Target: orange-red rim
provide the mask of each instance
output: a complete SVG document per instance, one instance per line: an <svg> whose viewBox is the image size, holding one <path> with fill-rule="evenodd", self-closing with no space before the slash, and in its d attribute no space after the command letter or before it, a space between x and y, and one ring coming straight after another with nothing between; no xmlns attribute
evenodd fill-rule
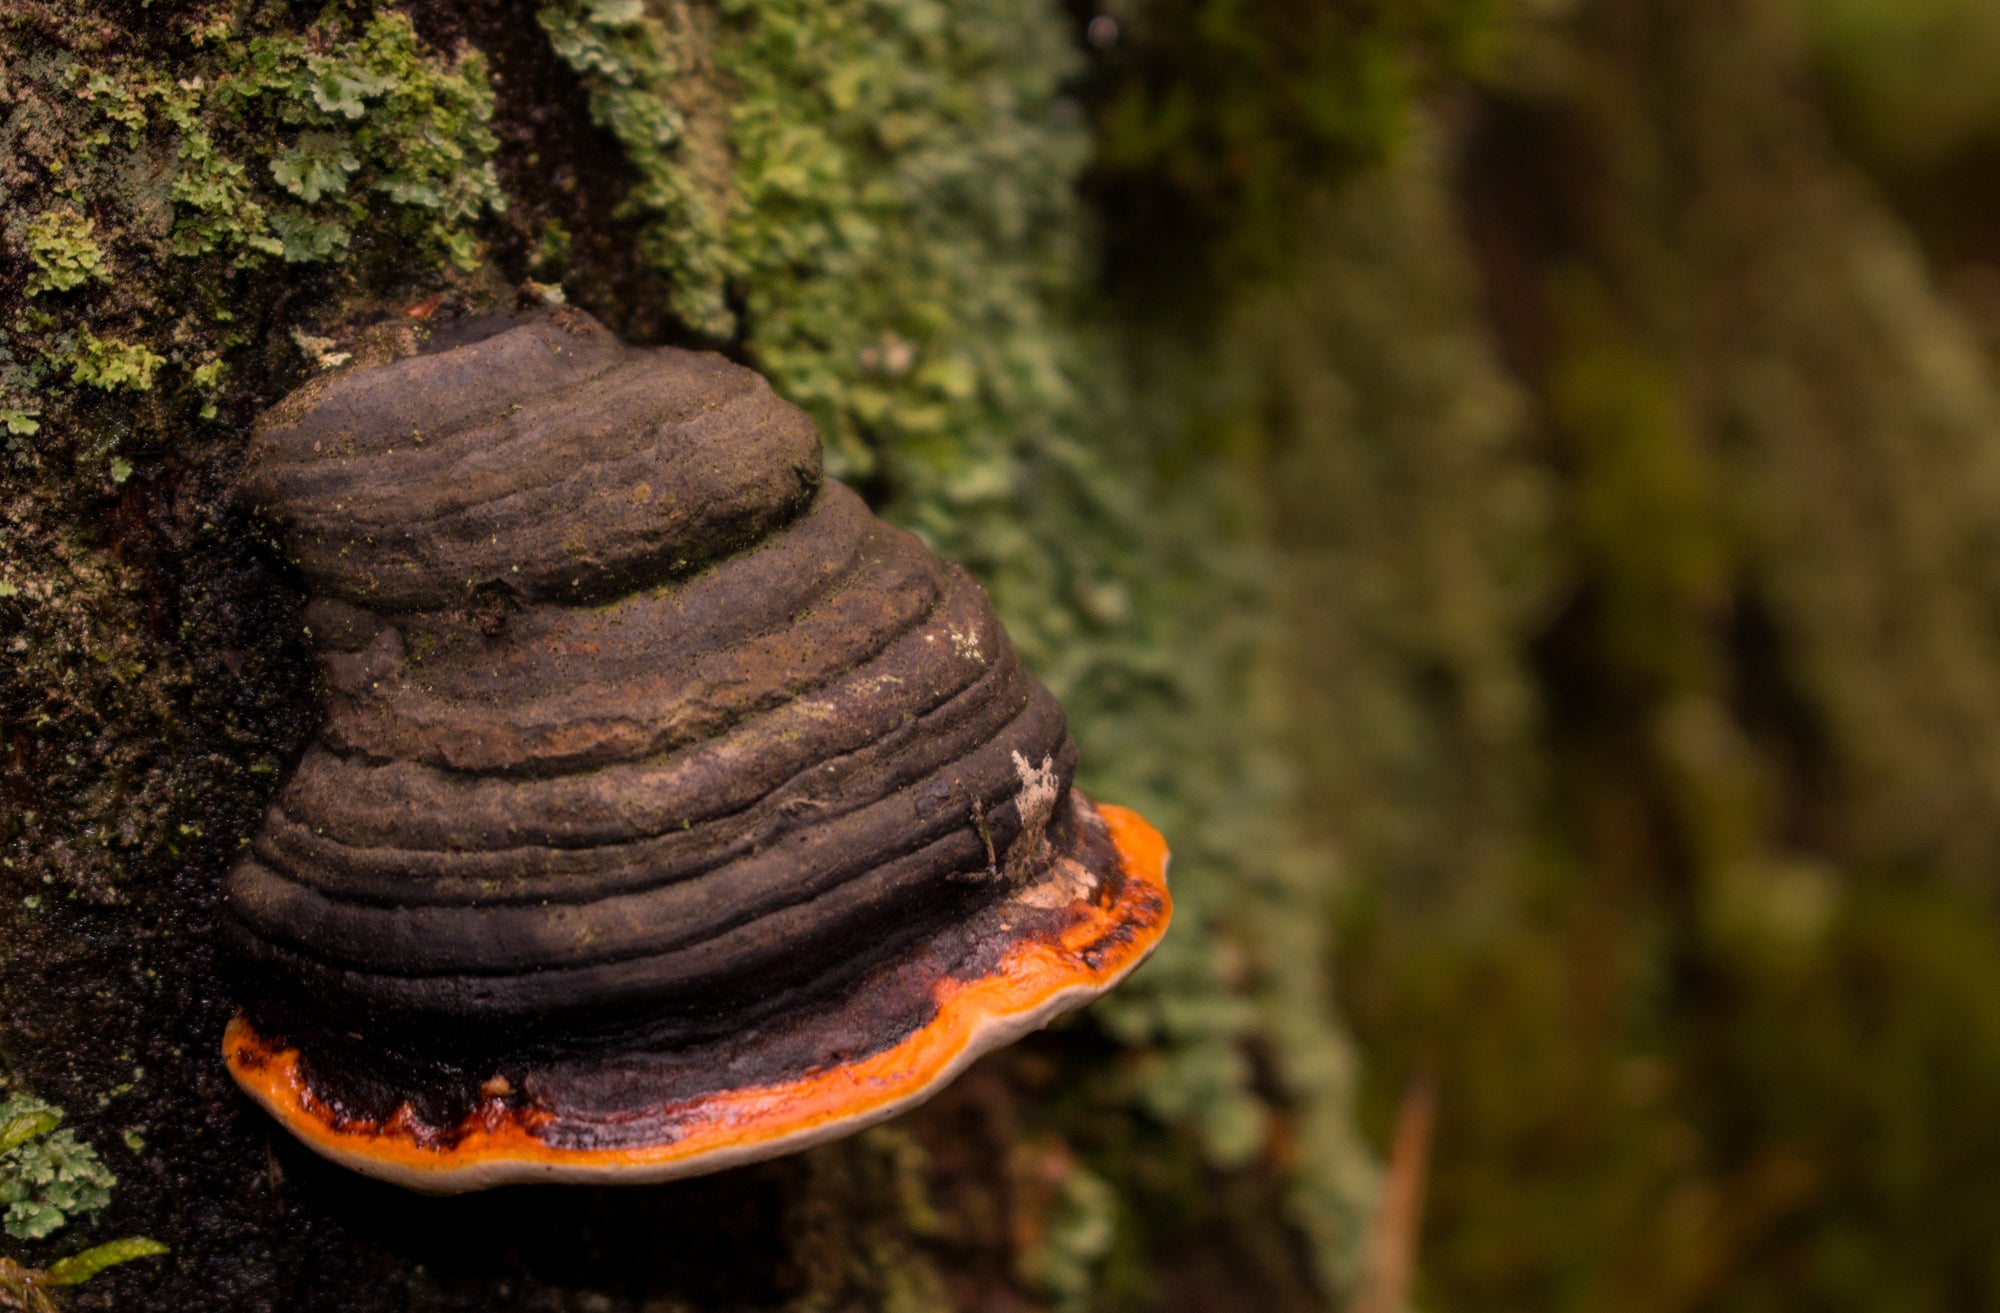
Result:
<svg viewBox="0 0 2000 1313"><path fill-rule="evenodd" d="M672 1140L604 1149L552 1146L536 1133L553 1115L492 1099L447 1136L421 1132L406 1106L385 1121L345 1121L313 1093L301 1073L298 1050L263 1036L243 1014L230 1021L222 1044L229 1069L239 1085L311 1149L352 1168L419 1189L454 1191L527 1179L658 1180L708 1171L805 1147L886 1118L934 1093L980 1054L1006 1043L1107 990L1148 956L1163 936L1172 912L1165 879L1169 852L1159 831L1130 809L1097 804L1121 859L1125 879L1112 902L1078 901L1058 934L1017 939L994 968L974 979L947 978L937 983L933 1020L893 1046L865 1057L772 1084L711 1092L676 1105Z"/></svg>

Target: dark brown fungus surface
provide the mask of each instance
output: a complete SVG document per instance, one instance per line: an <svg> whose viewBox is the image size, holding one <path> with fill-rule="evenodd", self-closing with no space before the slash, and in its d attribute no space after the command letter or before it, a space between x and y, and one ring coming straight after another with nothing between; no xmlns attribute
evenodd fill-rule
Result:
<svg viewBox="0 0 2000 1313"><path fill-rule="evenodd" d="M225 1044L237 1081L311 1147L351 1167L422 1190L455 1191L521 1180L659 1180L785 1152L865 1126L925 1098L977 1056L1109 988L1155 946L1169 916L1160 837L1131 812L1093 805L1070 787L1077 757L1059 706L1018 660L981 588L822 474L816 428L755 374L716 355L626 347L581 311L379 330L347 369L314 379L260 422L243 476L242 495L276 530L313 596L305 615L323 667L326 721L228 880L222 925L244 1007Z"/></svg>

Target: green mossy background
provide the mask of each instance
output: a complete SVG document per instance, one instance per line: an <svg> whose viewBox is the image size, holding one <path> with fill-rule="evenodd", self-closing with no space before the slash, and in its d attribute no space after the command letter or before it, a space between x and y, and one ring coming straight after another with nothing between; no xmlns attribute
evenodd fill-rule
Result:
<svg viewBox="0 0 2000 1313"><path fill-rule="evenodd" d="M92 1195L0 1252L33 1269L122 1236L167 1244L61 1294L76 1309L1320 1309L1365 1294L1394 1108L1412 1080L1439 1092L1416 1306L1615 1310L1999 1308L2000 1147L1989 1112L2000 1089L2000 723L2000 196L2000 32L1981 0L1104 0L604 0L188 5L0 0L0 1103L57 1108ZM557 289L634 339L714 347L756 366L821 424L833 470L985 580L1025 656L1069 709L1093 792L1144 810L1175 846L1176 930L1146 970L1082 1018L986 1061L922 1113L801 1157L671 1187L416 1199L327 1168L274 1131L234 1092L213 1055L229 1009L206 940L218 879L310 730L314 693L293 584L228 493L250 421L376 317L504 306ZM0 1199L30 1186L0 1157Z"/></svg>

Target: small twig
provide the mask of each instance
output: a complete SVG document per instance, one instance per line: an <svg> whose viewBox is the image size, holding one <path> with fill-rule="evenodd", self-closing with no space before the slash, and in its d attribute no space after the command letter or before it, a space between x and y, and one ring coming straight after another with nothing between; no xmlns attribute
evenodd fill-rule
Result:
<svg viewBox="0 0 2000 1313"><path fill-rule="evenodd" d="M983 813L983 805L977 797L971 801L971 813L974 824L984 844L987 858L987 875L996 879L1000 874L995 847Z"/></svg>
<svg viewBox="0 0 2000 1313"><path fill-rule="evenodd" d="M1407 1083L1400 1101L1386 1181L1366 1257L1366 1267L1349 1313L1405 1313L1414 1270L1430 1150L1437 1112L1435 1081L1428 1071L1421 1070Z"/></svg>

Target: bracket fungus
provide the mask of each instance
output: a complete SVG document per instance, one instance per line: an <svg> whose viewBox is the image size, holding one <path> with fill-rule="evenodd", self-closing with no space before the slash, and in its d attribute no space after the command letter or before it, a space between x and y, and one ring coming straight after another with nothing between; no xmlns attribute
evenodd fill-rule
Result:
<svg viewBox="0 0 2000 1313"><path fill-rule="evenodd" d="M310 1148L350 1168L421 1191L447 1193L521 1181L650 1181L717 1170L851 1133L927 1098L969 1063L1111 987L1153 950L1170 916L1161 837L1133 812L1093 804L1071 785L1077 753L1056 700L1021 666L980 586L821 474L818 431L759 376L714 354L628 347L579 310L380 329L347 368L314 379L262 417L243 473L242 496L277 531L312 595L305 616L322 664L326 720L226 882L220 928L243 1009L227 1029L224 1054L238 1083Z"/></svg>

